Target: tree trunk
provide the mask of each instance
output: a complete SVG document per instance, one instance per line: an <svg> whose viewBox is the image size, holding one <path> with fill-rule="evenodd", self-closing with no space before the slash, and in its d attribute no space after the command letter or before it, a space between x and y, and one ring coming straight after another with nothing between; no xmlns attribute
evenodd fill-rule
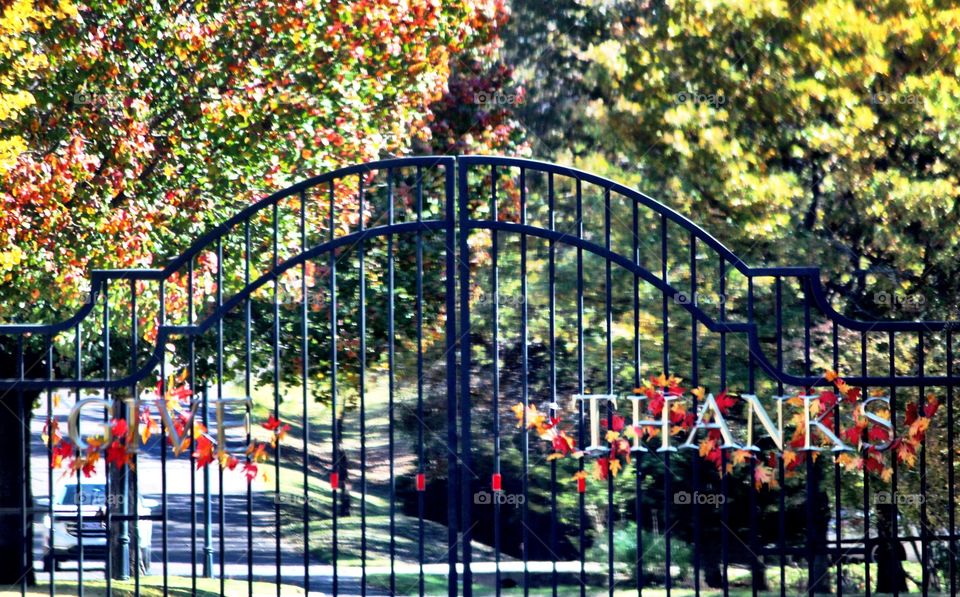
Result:
<svg viewBox="0 0 960 597"><path fill-rule="evenodd" d="M337 511L338 516L350 516L351 505L350 500L350 495L348 487L348 480L349 470L347 454L344 448L342 432L343 426L343 409L337 417L336 448L337 459L333 466L339 477L339 484L342 489Z"/></svg>
<svg viewBox="0 0 960 597"><path fill-rule="evenodd" d="M903 561L906 557L905 551L899 542L893 540L894 534L893 530L896 523L896 517L895 504L877 504L877 520L878 542L875 553L875 559L877 563L877 581L876 592L881 593L890 593L907 592L906 576L903 566Z"/></svg>

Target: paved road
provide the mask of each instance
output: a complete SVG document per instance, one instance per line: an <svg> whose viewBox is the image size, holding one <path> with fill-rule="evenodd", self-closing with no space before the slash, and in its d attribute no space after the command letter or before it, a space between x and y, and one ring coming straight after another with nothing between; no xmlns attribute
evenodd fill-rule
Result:
<svg viewBox="0 0 960 597"><path fill-rule="evenodd" d="M168 453L166 465L161 460L158 437L154 437L140 452L137 471L142 499L161 503L164 483L166 484L167 522L155 521L152 528L152 574L162 574L164 561L168 561L168 574L190 576L193 566L193 553L196 548L197 573L202 575L204 558L203 471L191 472L189 456L185 453L175 459ZM248 561L252 560L255 580L274 581L276 576L276 540L273 492L261 490L252 491L251 525L253 549L251 558L247 548L247 495L245 477L238 471L225 471L223 490L224 527L222 534L218 522L220 499L218 467L211 465L211 557L214 576L220 576L220 540L223 539L224 571L228 578L247 578ZM31 419L32 451L31 465L32 487L35 498L49 496L46 449L41 438L47 407L44 397ZM303 586L303 553L281 540L280 569L283 582ZM329 566L311 565L311 593L328 594L332 589L332 571ZM86 407L82 412L81 431L84 435L96 433L102 422L102 411ZM67 416L74 404L73 395L65 394L53 412L65 433ZM359 580L352 578L347 571L341 575L340 590L346 594L359 593ZM103 562L84 562L84 578L103 577ZM39 523L35 529L34 558L39 563L43 554L42 535L47 531ZM77 575L77 563L64 562L63 577ZM103 462L98 465L99 473L83 482L104 483ZM196 505L196 534L191 529L191 501ZM66 482L59 471L54 471L54 487ZM216 434L215 417L211 411L210 433ZM242 435L234 444L236 452L242 452ZM194 478L197 494L191 496L190 475ZM164 529L166 533L166 558L163 552ZM161 514L159 506L153 513Z"/></svg>

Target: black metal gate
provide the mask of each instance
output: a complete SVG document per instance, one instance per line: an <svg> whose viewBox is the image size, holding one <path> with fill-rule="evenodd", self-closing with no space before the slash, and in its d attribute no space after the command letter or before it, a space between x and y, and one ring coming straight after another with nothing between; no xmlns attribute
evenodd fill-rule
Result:
<svg viewBox="0 0 960 597"><path fill-rule="evenodd" d="M0 380L0 391L17 395L25 455L33 444L33 479L24 475L20 506L3 514L19 517L24 544L21 589L26 590L32 553L50 569L37 577L50 585L131 582L138 595L148 570L166 589L182 581L195 592L212 578L222 594L254 591L254 581L332 594L497 593L514 586L563 594L652 588L761 593L905 591L907 580L923 593L956 591L953 323L855 320L837 311L815 267L751 267L686 218L639 192L580 170L523 159L465 156L392 159L335 170L263 199L203 236L161 270L93 271L89 299L76 315L58 324L2 324L0 345L15 362L15 377ZM752 442L761 408L779 413L780 433ZM783 423L788 404L806 431L787 443ZM93 415L108 426L129 421L86 446ZM693 388L690 411L680 408L682 388L663 374L678 376ZM699 428L712 443L691 444ZM54 464L77 469L65 480ZM565 415L571 422L568 435L559 434Z"/></svg>

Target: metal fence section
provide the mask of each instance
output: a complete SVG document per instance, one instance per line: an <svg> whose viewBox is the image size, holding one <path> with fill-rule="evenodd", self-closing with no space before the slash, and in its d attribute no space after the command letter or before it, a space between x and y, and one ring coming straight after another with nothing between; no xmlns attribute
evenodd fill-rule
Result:
<svg viewBox="0 0 960 597"><path fill-rule="evenodd" d="M510 157L462 156L390 159L331 171L264 198L204 235L162 269L93 271L85 307L59 324L0 324L0 346L14 367L0 390L18 396L25 481L18 506L2 513L18 519L23 542L21 590L25 595L32 562L51 593L103 581L109 595L121 579L139 595L145 574L158 575L165 589L185 581L192 590L218 585L220 594L253 593L257 581L324 594L495 594L514 586L561 595L648 589L709 591L867 593L888 585L886 562L917 560L909 575L923 593L956 593L954 363L952 321L860 321L842 314L815 267L750 267L707 232L660 202L608 179L568 167ZM523 427L530 405L573 421L577 446L587 446L596 416L612 429L621 406L609 399L592 417L586 395L628 395L652 375L675 373L691 385L769 397L794 395L831 384L823 371L842 371L847 384L886 395L894 436L908 416L907 406L934 392L944 404L909 469L893 461L889 483L879 487L866 471L853 481L829 451L808 458L790 483L783 457L771 463L782 485L777 491L757 487L751 459L746 475L716 474L693 452L633 450L631 471L582 489L570 476L590 470L593 453L571 461L548 459L511 412L518 403ZM101 462L97 474L61 476L39 429L81 404L80 427L141 414L136 397L192 389L195 412L225 460L207 467L174 449L194 424L151 414L159 428L124 468ZM296 425L253 476L238 472L257 460L246 448L261 432L258 425L270 416ZM96 508L84 508L88 493L98 494ZM839 400L831 420L839 433ZM733 453L722 450L722 471Z"/></svg>

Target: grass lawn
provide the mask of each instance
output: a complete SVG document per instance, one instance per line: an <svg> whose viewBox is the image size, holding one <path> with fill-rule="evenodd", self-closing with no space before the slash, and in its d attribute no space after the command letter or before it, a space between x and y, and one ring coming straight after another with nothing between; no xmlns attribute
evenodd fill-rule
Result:
<svg viewBox="0 0 960 597"><path fill-rule="evenodd" d="M163 596L162 576L147 576L141 578L141 586L140 595L147 597ZM179 596L191 596L191 579L187 577L168 577L168 595ZM220 596L220 584L218 579L198 578L196 595L203 597ZM83 582L84 594L92 597L106 595L106 583L102 580L91 580ZM248 589L246 580L226 580L224 594L229 595L246 595ZM134 581L112 581L112 594L120 596L134 595ZM55 582L55 591L57 595L78 595L77 582L64 580ZM272 596L276 595L276 585L271 583L255 582L253 586L254 595ZM27 595L33 597L41 597L49 595L49 582L39 582L36 586L28 589ZM281 585L281 594L286 595L305 595L302 588L290 585ZM15 591L0 591L0 595L20 595L19 589Z"/></svg>

